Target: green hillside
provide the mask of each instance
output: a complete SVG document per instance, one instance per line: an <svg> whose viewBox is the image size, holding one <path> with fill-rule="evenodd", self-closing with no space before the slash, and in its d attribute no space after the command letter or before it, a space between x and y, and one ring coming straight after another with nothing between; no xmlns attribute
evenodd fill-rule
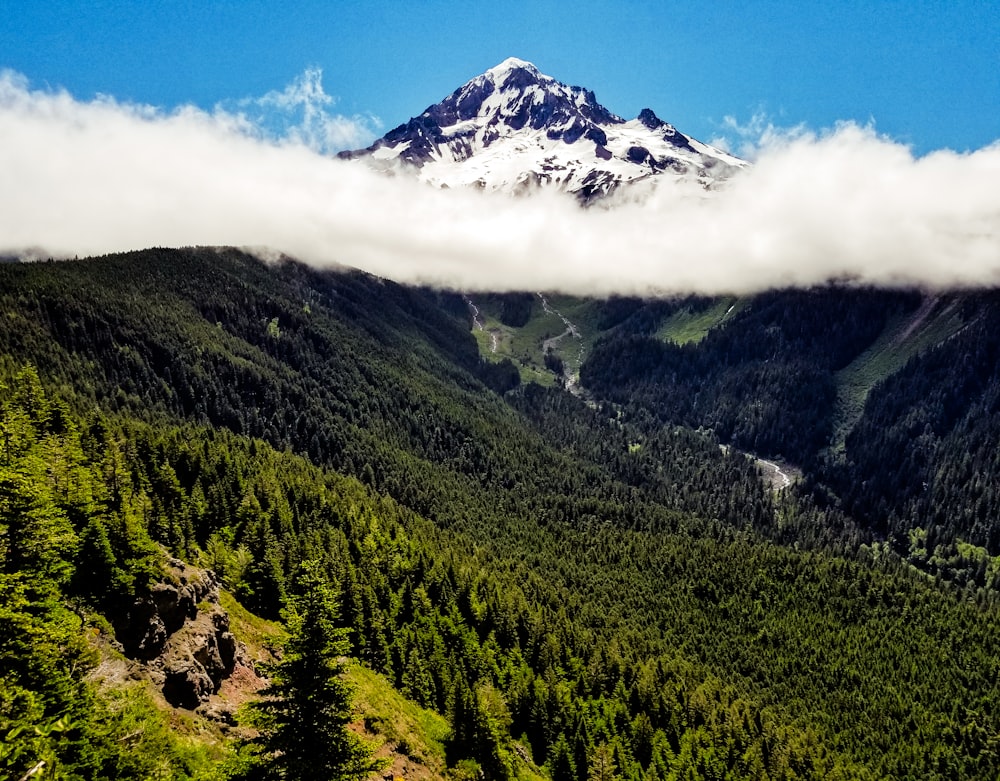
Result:
<svg viewBox="0 0 1000 781"><path fill-rule="evenodd" d="M964 326L956 300L936 296L927 298L916 311L896 314L887 324L882 334L861 354L836 374L837 396L832 446L835 451L841 451L848 433L861 416L868 393L877 384L901 369L912 358L941 343Z"/></svg>
<svg viewBox="0 0 1000 781"><path fill-rule="evenodd" d="M681 345L702 340L712 328L716 328L738 314L745 305L746 301L733 297L724 297L708 303L704 308L692 305L686 306L667 316L657 331L657 337Z"/></svg>
<svg viewBox="0 0 1000 781"><path fill-rule="evenodd" d="M310 621L342 631L353 684L351 730L382 746L388 773L417 778L679 779L684 778L992 778L1000 767L1000 614L987 584L936 582L879 545L850 545L853 519L805 494L772 495L748 459L720 448L717 436L682 424L661 425L651 412L583 402L558 388L522 383L516 367L482 359L467 304L460 296L402 287L353 272L315 272L293 263L267 265L234 250L154 250L87 261L0 267L3 461L0 469L0 733L8 736L0 771L18 779L42 759L53 778L247 778L281 761L282 753L256 753L252 719L197 740L175 727L188 711L159 707L138 693L124 704L89 674L101 661L88 637L110 644L128 606L162 579L167 554L214 569L232 597L233 626L252 644L277 644L274 621L287 624L292 649ZM584 302L552 297L549 306L608 334L644 311L641 301ZM517 305L534 312L529 298L488 316L512 318ZM730 332L731 325L709 331L701 345ZM770 311L755 301L740 316Z"/></svg>

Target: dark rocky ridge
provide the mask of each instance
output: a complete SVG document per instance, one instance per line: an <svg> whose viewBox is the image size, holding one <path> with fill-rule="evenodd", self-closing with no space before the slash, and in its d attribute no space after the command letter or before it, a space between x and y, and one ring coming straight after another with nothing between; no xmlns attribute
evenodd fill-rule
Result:
<svg viewBox="0 0 1000 781"><path fill-rule="evenodd" d="M399 156L403 160L419 167L443 146L451 146L463 133L447 135L442 130L458 123L478 118L484 119L487 130L483 142L486 147L501 134L496 129L501 123L516 131L527 127L534 130L546 130L548 138L572 144L584 137L602 148L607 142L607 134L601 126L623 124L624 120L598 103L594 92L581 87L564 85L542 74L532 65L526 63L511 68L498 85L488 72L468 82L439 103L430 106L420 115L396 127L366 149L339 153L340 158L349 159L362 157L384 147L393 147L408 141L410 146ZM498 112L489 115L484 112L484 104L496 91L516 91L519 95L512 114L502 115ZM670 136L675 133L673 127L657 118L650 109L645 109L639 118L651 129L666 127ZM535 100L531 87L538 87L542 95L541 102ZM678 133L679 146L690 148ZM467 135L472 136L476 131L470 130Z"/></svg>
<svg viewBox="0 0 1000 781"><path fill-rule="evenodd" d="M193 567L177 559L169 559L167 575L164 581L154 585L147 594L137 595L115 626L116 636L127 656L142 664L151 680L160 687L166 700L176 707L193 709L206 702L232 672L244 653L229 629L229 617L219 604L219 580L212 571Z"/></svg>

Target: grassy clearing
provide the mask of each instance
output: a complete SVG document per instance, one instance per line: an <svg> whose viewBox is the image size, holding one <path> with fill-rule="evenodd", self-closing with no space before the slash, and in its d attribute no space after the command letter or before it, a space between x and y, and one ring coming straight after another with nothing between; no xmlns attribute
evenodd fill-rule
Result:
<svg viewBox="0 0 1000 781"><path fill-rule="evenodd" d="M545 340L558 336L566 330L566 326L558 316L544 312L539 301L533 312L531 319L522 327L516 330L512 343L512 347L518 356L541 363L542 357L542 347Z"/></svg>
<svg viewBox="0 0 1000 781"><path fill-rule="evenodd" d="M577 371L581 362L592 350L594 345L604 333L600 328L600 312L601 302L591 299L583 299L567 296L554 296L549 299L550 305L573 323L581 335L580 339L565 339L560 345L559 356Z"/></svg>
<svg viewBox="0 0 1000 781"><path fill-rule="evenodd" d="M386 743L393 766L393 775L403 775L403 765L407 767L406 777L418 776L442 778L447 774L445 744L450 731L449 724L443 716L419 706L404 697L381 675L356 662L350 662L348 676L356 688L355 705L368 730L379 736Z"/></svg>
<svg viewBox="0 0 1000 781"><path fill-rule="evenodd" d="M891 318L879 338L863 353L850 364L835 375L837 393L832 451L842 453L846 436L862 414L868 393L879 382L903 367L910 358L942 342L959 331L964 325L954 303L938 299L929 299L916 312L900 313Z"/></svg>
<svg viewBox="0 0 1000 781"><path fill-rule="evenodd" d="M746 304L745 300L734 297L725 297L719 299L707 308L699 311L694 311L688 306L676 312L665 320L657 331L656 337L664 341L670 341L680 345L700 342L709 331L735 316Z"/></svg>
<svg viewBox="0 0 1000 781"><path fill-rule="evenodd" d="M484 316L484 329L473 328L473 333L478 345L480 354L484 359L499 362L508 357L519 368L522 383L533 382L548 386L553 384L556 380L555 376L543 366L540 347L535 355L521 345L517 329L511 327L490 316ZM496 340L496 348L494 352L494 336Z"/></svg>
<svg viewBox="0 0 1000 781"><path fill-rule="evenodd" d="M288 635L279 623L256 616L241 605L230 592L224 589L219 589L219 605L228 613L230 621L230 630L239 642L244 643L251 658L257 661L272 659L272 650L281 645Z"/></svg>
<svg viewBox="0 0 1000 781"><path fill-rule="evenodd" d="M517 328L502 323L499 319L499 312L493 311L488 301L478 303L484 328L473 328L481 356L488 360L498 361L508 358L519 368L522 382L533 382L546 386L552 386L558 378L544 366L543 347L545 340L558 336L566 330L566 326L558 316L545 312L540 299L533 302L530 318L524 326ZM571 368L578 369L580 340L568 337L560 342L555 351ZM559 299L575 301L577 305L588 303L581 299ZM494 336L496 340L496 348L494 351ZM567 315L575 323L572 316Z"/></svg>

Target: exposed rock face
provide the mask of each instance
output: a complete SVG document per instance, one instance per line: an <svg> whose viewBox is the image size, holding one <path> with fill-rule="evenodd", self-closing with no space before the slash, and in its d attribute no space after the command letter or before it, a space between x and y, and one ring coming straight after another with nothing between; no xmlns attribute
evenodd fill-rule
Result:
<svg viewBox="0 0 1000 781"><path fill-rule="evenodd" d="M213 572L193 567L177 559L170 559L167 580L153 586L148 594L138 596L115 628L117 638L128 656L144 662L151 678L160 686L166 699L174 706L192 709L207 701L233 671L240 650L229 628L229 617L219 604L219 581Z"/></svg>
<svg viewBox="0 0 1000 781"><path fill-rule="evenodd" d="M191 709L206 701L211 694L217 692L222 682L233 670L237 650L235 638L229 631L228 617L217 605L209 612L199 612L195 619L184 624L179 631L170 637L161 659L165 678L163 686L164 697L173 705Z"/></svg>

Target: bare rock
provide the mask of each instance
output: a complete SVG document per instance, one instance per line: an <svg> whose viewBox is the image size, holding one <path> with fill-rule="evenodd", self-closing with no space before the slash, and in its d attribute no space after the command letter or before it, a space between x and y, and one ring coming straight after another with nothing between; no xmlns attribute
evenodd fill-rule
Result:
<svg viewBox="0 0 1000 781"><path fill-rule="evenodd" d="M162 651L167 639L168 633L165 625L157 611L155 602L148 596L137 596L129 607L120 617L115 626L116 638L121 644L124 652L130 658L149 660L158 656Z"/></svg>
<svg viewBox="0 0 1000 781"><path fill-rule="evenodd" d="M229 704L217 701L210 701L197 706L197 713L206 718L225 726L232 727L237 724L236 717L234 710Z"/></svg>
<svg viewBox="0 0 1000 781"><path fill-rule="evenodd" d="M171 705L191 710L196 708L211 695L213 690L211 681L201 668L193 664L168 670L166 674L162 690L164 696Z"/></svg>
<svg viewBox="0 0 1000 781"><path fill-rule="evenodd" d="M163 696L175 707L194 709L208 700L232 672L240 654L238 643L230 631L228 614L218 605L218 578L213 572L191 566L177 559L170 559L166 578L152 587L147 594L137 596L131 607L116 626L116 634L128 657L145 662L149 678L162 687Z"/></svg>

